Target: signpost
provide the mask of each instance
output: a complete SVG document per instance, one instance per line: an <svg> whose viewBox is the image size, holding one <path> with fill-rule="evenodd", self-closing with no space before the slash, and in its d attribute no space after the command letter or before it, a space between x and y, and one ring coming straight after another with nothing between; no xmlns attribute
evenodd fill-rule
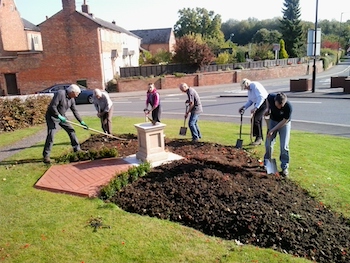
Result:
<svg viewBox="0 0 350 263"><path fill-rule="evenodd" d="M278 53L280 50L280 44L278 44L274 43L273 46L273 51L275 51L275 60L279 59L278 58Z"/></svg>

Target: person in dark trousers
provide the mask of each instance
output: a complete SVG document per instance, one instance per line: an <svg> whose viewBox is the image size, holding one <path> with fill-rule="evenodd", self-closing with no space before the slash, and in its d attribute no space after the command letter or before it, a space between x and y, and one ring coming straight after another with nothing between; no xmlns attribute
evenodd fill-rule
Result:
<svg viewBox="0 0 350 263"><path fill-rule="evenodd" d="M253 109L251 111L252 116L253 120L253 136L256 136L255 141L250 144L256 146L262 144L263 138L262 122L264 113L266 110L266 100L268 93L262 84L258 82L253 82L248 79L242 79L241 86L242 90L248 90L248 99L244 106L239 109L239 114L244 114L246 109L253 105Z"/></svg>
<svg viewBox="0 0 350 263"><path fill-rule="evenodd" d="M76 136L75 131L71 124L67 123L67 119L65 116L66 111L70 108L73 113L75 117L80 123L88 129L88 127L84 121L81 118L76 108L75 99L81 92L80 88L76 85L72 84L65 90L60 90L55 93L49 105L46 113L47 135L43 151L43 158L44 163L51 163L50 154L53 144L54 136L58 129L58 125L62 127L66 131L69 136L74 152L81 151L80 145Z"/></svg>
<svg viewBox="0 0 350 263"><path fill-rule="evenodd" d="M194 88L190 87L185 83L181 83L178 88L183 92L187 94L188 98L186 102L188 105L185 115L186 119L190 113L190 117L188 123L192 136L192 142L198 142L198 140L202 138L200 130L198 124L199 115L203 112L202 104L199 96L197 92Z"/></svg>
<svg viewBox="0 0 350 263"><path fill-rule="evenodd" d="M267 134L267 137L265 143L265 151L264 160L271 159L272 154L277 134L278 132L280 139L280 152L281 170L281 175L285 177L289 175L288 169L289 165L290 158L289 153L289 146L291 126L291 121L292 107L291 103L287 100L287 96L283 93L279 93L275 94L273 93L268 95L267 100L267 109L264 116L270 116Z"/></svg>
<svg viewBox="0 0 350 263"><path fill-rule="evenodd" d="M160 122L161 112L160 96L154 84L153 83L149 83L148 86L148 88L146 96L146 107L144 110L145 114L152 114L152 120L155 122ZM151 109L149 111L148 106L149 104L151 107Z"/></svg>
<svg viewBox="0 0 350 263"><path fill-rule="evenodd" d="M95 88L93 97L94 105L94 106L97 112L97 117L99 117L101 122L101 126L103 131L108 134L112 134L112 123L113 107L113 103L109 95L106 91L101 91L100 89L96 89Z"/></svg>

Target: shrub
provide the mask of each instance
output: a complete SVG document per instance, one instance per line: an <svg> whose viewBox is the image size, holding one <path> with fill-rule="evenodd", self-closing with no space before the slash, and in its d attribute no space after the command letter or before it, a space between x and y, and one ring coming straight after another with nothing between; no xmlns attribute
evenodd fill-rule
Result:
<svg viewBox="0 0 350 263"><path fill-rule="evenodd" d="M218 64L227 64L229 61L230 55L226 52L222 53L220 53L217 57L215 61L217 65Z"/></svg>
<svg viewBox="0 0 350 263"><path fill-rule="evenodd" d="M105 200L107 200L111 198L124 187L130 183L134 182L141 177L145 176L151 169L151 164L148 162L143 162L138 166L134 166L127 171L120 174L119 174L106 185L100 189L100 193L99 195L100 199Z"/></svg>
<svg viewBox="0 0 350 263"><path fill-rule="evenodd" d="M51 96L30 96L23 100L18 97L13 99L11 98L0 98L0 132L7 132L43 123L45 122L45 116L47 107L51 100Z"/></svg>
<svg viewBox="0 0 350 263"><path fill-rule="evenodd" d="M116 157L118 154L117 150L114 148L109 148L105 147L98 151L94 150L84 151L72 152L65 154L64 154L56 159L56 162L66 163L67 162L74 162L88 160L92 160L106 158Z"/></svg>
<svg viewBox="0 0 350 263"><path fill-rule="evenodd" d="M184 77L186 74L184 73L174 72L174 76L178 78Z"/></svg>

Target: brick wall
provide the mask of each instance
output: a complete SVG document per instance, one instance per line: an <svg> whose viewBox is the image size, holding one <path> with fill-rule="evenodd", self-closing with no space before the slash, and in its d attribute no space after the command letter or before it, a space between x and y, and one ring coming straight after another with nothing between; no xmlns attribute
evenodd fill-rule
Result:
<svg viewBox="0 0 350 263"><path fill-rule="evenodd" d="M279 78L292 78L300 76L305 76L302 78L312 78L312 66L307 64L294 64L296 65L280 66L272 68L254 69L244 70L200 73L183 75L183 77L177 77L173 75L168 75L164 77L160 77L143 79L122 79L118 80L117 89L118 92L138 91L143 89L146 90L148 83L155 83L156 89L168 89L177 88L179 84L184 82L193 87L199 86L222 85L222 84L239 83L244 77L254 81ZM317 71L318 73L323 71L322 61L318 61L316 65Z"/></svg>
<svg viewBox="0 0 350 263"><path fill-rule="evenodd" d="M19 14L16 8L13 0L4 0L0 2L1 3L0 10L0 23L1 27L0 34L2 45L3 50L0 50L0 54L6 55L6 51L24 51L28 50L27 45L27 41L25 32L23 24Z"/></svg>

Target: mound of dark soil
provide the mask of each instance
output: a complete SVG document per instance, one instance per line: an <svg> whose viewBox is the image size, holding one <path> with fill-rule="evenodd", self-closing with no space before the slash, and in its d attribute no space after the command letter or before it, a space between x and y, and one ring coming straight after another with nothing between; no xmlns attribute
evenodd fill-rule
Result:
<svg viewBox="0 0 350 263"><path fill-rule="evenodd" d="M350 233L349 220L334 213L324 205L308 195L309 194L288 179L284 179L276 175L266 175L259 162L242 149L210 143L201 143L193 144L186 140L166 140L166 146L167 150L185 157L185 159L160 166L155 168L146 176L127 186L112 199L118 206L129 212L170 220L199 230L206 234L237 241L265 248L272 248L278 251L320 262L350 262ZM134 154L138 151L138 143L136 138L129 135L130 141L121 141L113 140L103 141L103 145L107 147L115 147L122 156ZM101 138L95 136L81 145L86 148L101 148Z"/></svg>

